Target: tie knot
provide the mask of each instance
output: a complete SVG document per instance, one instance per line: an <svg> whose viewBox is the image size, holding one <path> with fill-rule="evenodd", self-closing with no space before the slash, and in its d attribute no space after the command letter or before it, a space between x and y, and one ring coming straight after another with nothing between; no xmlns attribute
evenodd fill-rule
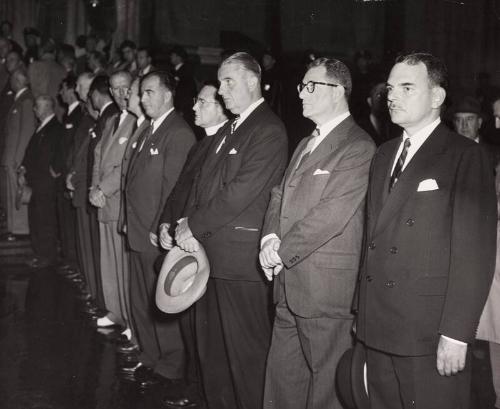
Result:
<svg viewBox="0 0 500 409"><path fill-rule="evenodd" d="M313 131L311 136L314 137L316 137L320 135L320 131L319 128L315 128L314 131Z"/></svg>
<svg viewBox="0 0 500 409"><path fill-rule="evenodd" d="M406 138L404 141L403 147L407 149L408 148L410 147L411 143L410 138Z"/></svg>

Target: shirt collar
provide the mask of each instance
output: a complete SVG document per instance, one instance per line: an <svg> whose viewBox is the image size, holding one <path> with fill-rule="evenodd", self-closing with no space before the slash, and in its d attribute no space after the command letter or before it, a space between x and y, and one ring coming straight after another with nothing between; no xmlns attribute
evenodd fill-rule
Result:
<svg viewBox="0 0 500 409"><path fill-rule="evenodd" d="M403 130L403 141L410 137L412 150L418 150L419 147L423 145L423 144L434 130L440 123L441 119L438 117L436 120L424 127L414 134L410 136Z"/></svg>
<svg viewBox="0 0 500 409"><path fill-rule="evenodd" d="M41 122L36 131L37 132L38 132L49 122L50 122L55 115L55 112L47 117Z"/></svg>
<svg viewBox="0 0 500 409"><path fill-rule="evenodd" d="M113 103L112 101L108 101L108 102L104 104L101 108L99 112L99 117L102 116L103 113L108 106Z"/></svg>
<svg viewBox="0 0 500 409"><path fill-rule="evenodd" d="M262 97L250 105L241 113L239 115L236 125L234 129L237 129L244 121L258 106L264 102L264 98Z"/></svg>
<svg viewBox="0 0 500 409"><path fill-rule="evenodd" d="M211 136L217 133L219 129L227 123L227 120L224 121L214 126L213 126L205 128L205 132L207 136Z"/></svg>
<svg viewBox="0 0 500 409"><path fill-rule="evenodd" d="M338 115L322 125L317 128L319 131L319 135L315 137L313 145L311 149L311 152L315 150L317 147L326 137L331 131L347 118L350 116L350 112L347 111L339 115Z"/></svg>
<svg viewBox="0 0 500 409"><path fill-rule="evenodd" d="M176 72L177 71L185 64L181 62L182 63L177 64L174 68Z"/></svg>
<svg viewBox="0 0 500 409"><path fill-rule="evenodd" d="M151 64L148 65L148 66L141 70L141 74L144 75L148 74L150 72L151 68Z"/></svg>
<svg viewBox="0 0 500 409"><path fill-rule="evenodd" d="M14 100L16 100L20 97L22 93L28 89L28 87L25 87L21 89L16 93Z"/></svg>
<svg viewBox="0 0 500 409"><path fill-rule="evenodd" d="M166 112L156 120L151 120L151 121L153 125L152 133L153 133L158 129L165 119L170 113L174 111L174 107L171 108L171 109Z"/></svg>
<svg viewBox="0 0 500 409"><path fill-rule="evenodd" d="M69 115L78 107L79 103L78 99L77 101L75 101L68 106L67 115Z"/></svg>
<svg viewBox="0 0 500 409"><path fill-rule="evenodd" d="M139 128L141 125L145 120L146 119L144 115L141 115L137 120L137 127Z"/></svg>

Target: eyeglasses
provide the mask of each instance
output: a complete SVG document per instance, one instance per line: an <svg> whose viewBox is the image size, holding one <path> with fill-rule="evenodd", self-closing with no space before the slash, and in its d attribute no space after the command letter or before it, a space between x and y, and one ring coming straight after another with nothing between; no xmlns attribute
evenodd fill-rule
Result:
<svg viewBox="0 0 500 409"><path fill-rule="evenodd" d="M193 103L195 106L198 102L200 106L202 106L209 103L216 104L218 104L218 101L208 101L202 98L198 98L197 97L193 98Z"/></svg>
<svg viewBox="0 0 500 409"><path fill-rule="evenodd" d="M305 87L309 93L313 93L316 85L324 85L333 87L337 87L341 85L340 84L326 83L324 82L310 81L305 84L301 82L297 85L297 89L300 94Z"/></svg>

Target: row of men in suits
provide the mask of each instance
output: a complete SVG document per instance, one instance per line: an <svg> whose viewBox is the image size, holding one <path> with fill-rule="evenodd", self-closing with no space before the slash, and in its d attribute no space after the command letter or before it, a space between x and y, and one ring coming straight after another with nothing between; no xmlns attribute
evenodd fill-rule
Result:
<svg viewBox="0 0 500 409"><path fill-rule="evenodd" d="M388 78L388 104L392 121L404 128L403 136L383 144L376 153L372 140L352 121L347 102L353 85L348 68L338 60L323 58L312 62L298 88L304 115L315 123L317 129L298 146L287 168L287 137L283 125L261 97L260 65L247 53L237 53L224 60L218 71L219 86L203 87L194 106L196 120L210 135L189 152L195 140L191 130L174 108L175 81L165 72L152 72L130 87L130 78L122 73L114 74L108 87L106 78L83 75L78 79L77 92L99 111L97 121L79 122L68 186L81 201L77 236L88 238L79 257L94 257L94 277L83 267L93 297L97 298L100 284L104 307L109 313L97 325L129 325L131 341L139 346L138 362L128 368L137 378L166 385L185 376L185 348L188 354L187 371L203 388L165 397L164 404L182 407L191 405L203 393L209 408L342 408L335 389L335 369L341 356L352 344L353 308L358 311L355 337L366 346L368 389L372 408L465 408L470 380L467 345L472 340L491 279L494 264L496 209L492 165L482 147L453 133L440 123L440 109L446 94L446 69L439 59L429 54L411 54L398 59ZM173 243L191 253L204 246L212 269L205 296L179 318L158 316L152 304L155 282L154 264L162 247L170 249ZM116 103L136 113L137 123L112 103L109 88ZM274 280L275 318L270 309L270 280ZM109 259L118 252L128 257L129 277L123 260ZM105 207L114 203L119 212L108 218ZM222 105L235 116L226 122ZM151 121L141 120L143 111Z"/></svg>

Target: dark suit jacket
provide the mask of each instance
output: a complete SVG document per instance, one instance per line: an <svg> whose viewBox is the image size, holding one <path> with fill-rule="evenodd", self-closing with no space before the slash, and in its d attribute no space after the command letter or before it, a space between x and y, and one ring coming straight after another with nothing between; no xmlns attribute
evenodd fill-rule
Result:
<svg viewBox="0 0 500 409"><path fill-rule="evenodd" d="M174 104L177 110L181 112L185 116L191 118L193 113L192 109L193 105L193 99L196 95L197 89L191 67L185 63L176 72L174 69L174 76L177 82L174 100Z"/></svg>
<svg viewBox="0 0 500 409"><path fill-rule="evenodd" d="M149 239L149 232L157 233L159 220L167 199L175 185L189 151L195 141L194 134L186 123L178 113L173 111L165 119L156 131L151 135L146 131L138 141L133 155L130 161L126 180L125 193L127 236L130 248L135 251L146 252L154 249ZM141 150L142 141L149 134Z"/></svg>
<svg viewBox="0 0 500 409"><path fill-rule="evenodd" d="M120 232L124 232L124 227L126 223L125 200L125 195L126 177L130 161L137 146L137 142L144 132L148 130L150 124L149 120L145 119L129 138L125 150L122 160L121 173L120 183L121 195L120 194L121 199L119 216L118 221L118 229Z"/></svg>
<svg viewBox="0 0 500 409"><path fill-rule="evenodd" d="M56 181L51 175L49 169L54 167L59 141L63 137L64 129L55 116L39 131L34 133L29 143L24 156L23 165L26 169L26 179L29 186L31 186L35 195L42 194L48 194L48 191L54 192Z"/></svg>
<svg viewBox="0 0 500 409"><path fill-rule="evenodd" d="M209 148L213 145L213 141L218 138L218 136L227 131L228 123L221 127L217 133L211 136L206 136L192 147L187 157L186 161L175 186L172 192L168 198L161 216L159 224L168 223L171 225L171 233L174 233L175 227L175 222L185 215L186 207L188 202L189 196L196 178L206 158Z"/></svg>
<svg viewBox="0 0 500 409"><path fill-rule="evenodd" d="M71 154L71 164L69 167L69 172L73 173L72 180L75 189L73 193L73 197L72 202L74 207L81 207L86 206L88 196L87 181L87 170L88 148L94 130L95 122L94 118L85 111L80 123L75 133L73 148Z"/></svg>
<svg viewBox="0 0 500 409"><path fill-rule="evenodd" d="M83 115L83 105L78 105L69 115L65 113L62 119L62 125L64 129L63 136L59 139L58 144L54 166L54 170L62 174L62 181L68 172L71 160L71 154L73 147L75 134Z"/></svg>
<svg viewBox="0 0 500 409"><path fill-rule="evenodd" d="M348 117L332 130L296 171L296 165L308 140L303 140L297 148L281 184L273 189L264 227L263 236L274 232L281 240L279 254L285 266L275 283L275 302L279 301L278 290L284 285L288 307L297 315L308 318L324 316L337 317L352 317L351 307L358 274L364 223L364 208L370 164L376 148L369 135L356 125L352 117Z"/></svg>
<svg viewBox="0 0 500 409"><path fill-rule="evenodd" d="M218 154L214 153L219 140L214 142L195 184L186 213L189 217L188 223L196 239L200 241L207 252L211 267L211 277L258 282L264 278L258 263L259 240L271 190L281 179L287 163L287 136L282 122L272 111L266 102L262 102L246 119L231 136L227 130L226 142L222 147Z"/></svg>
<svg viewBox="0 0 500 409"><path fill-rule="evenodd" d="M368 215L366 252L360 278L359 311L357 336L370 347L393 354L411 356L435 354L440 334L465 342L472 342L489 288L495 264L497 212L493 168L488 153L479 145L457 134L440 124L412 158L390 194L388 190L391 170L401 138L389 141L379 148L373 160L367 204ZM439 189L427 190L422 187L436 185Z"/></svg>

